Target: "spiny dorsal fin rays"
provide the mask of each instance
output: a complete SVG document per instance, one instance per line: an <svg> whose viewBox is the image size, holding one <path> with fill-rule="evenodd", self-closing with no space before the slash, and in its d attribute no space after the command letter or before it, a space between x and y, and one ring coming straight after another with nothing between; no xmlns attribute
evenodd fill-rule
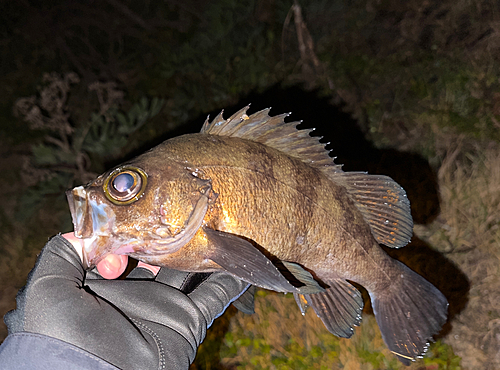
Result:
<svg viewBox="0 0 500 370"><path fill-rule="evenodd" d="M289 115L288 113L279 115L278 116L270 117L267 114L270 109L266 109L265 112L267 116L263 121L256 118L255 119L249 118L247 125L252 127L244 133L240 137L251 140L258 141L262 143L266 142L263 137L267 135L271 132L278 133L284 134L283 130L287 131L287 125L293 125L292 130L297 131L295 128L300 122L293 122L286 124L283 119Z"/></svg>
<svg viewBox="0 0 500 370"><path fill-rule="evenodd" d="M234 136L233 132L238 130L239 125L243 120L248 119L246 112L250 106L246 106L234 114L226 121L223 117L223 109L209 124L209 119L208 116L202 128L201 133L209 133L214 135L225 136Z"/></svg>
<svg viewBox="0 0 500 370"><path fill-rule="evenodd" d="M335 172L341 172L341 166L335 164L325 148L325 144L320 143L318 137L311 137L310 134L313 130L297 130L296 126L302 122L300 121L285 123L284 119L289 115L289 113L281 114L273 117L269 116L270 108L264 109L249 116L246 113L249 107L249 105L234 114L226 120L222 117L223 111L216 116L210 123L207 117L200 133L223 136L237 137L258 142L283 152L315 167L322 167L327 166Z"/></svg>

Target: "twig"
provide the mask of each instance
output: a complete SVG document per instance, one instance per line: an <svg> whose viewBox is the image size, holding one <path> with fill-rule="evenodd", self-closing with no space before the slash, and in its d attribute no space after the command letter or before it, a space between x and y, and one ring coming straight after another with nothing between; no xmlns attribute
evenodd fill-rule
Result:
<svg viewBox="0 0 500 370"><path fill-rule="evenodd" d="M315 52L314 42L312 37L303 18L302 9L297 0L295 0L284 22L282 36L282 48L283 60L284 58L284 38L285 30L289 25L292 14L293 14L295 26L297 34L297 39L300 56L300 63L302 70L302 78L310 87L314 87L315 84L314 79L318 77L326 79L328 86L331 90L335 91L335 85L331 79L325 73L326 69L320 61Z"/></svg>
<svg viewBox="0 0 500 370"><path fill-rule="evenodd" d="M308 60L312 61L312 64L318 73L321 65L314 51L314 43L305 23L302 16L302 12L301 7L296 0L295 0L292 8L294 15L294 19L296 28L300 54L303 65L303 67L307 65Z"/></svg>
<svg viewBox="0 0 500 370"><path fill-rule="evenodd" d="M148 23L135 13L132 11L126 6L119 1L115 0L105 0L106 2L118 10L128 18L138 25L144 29L148 31L152 31L153 29Z"/></svg>
<svg viewBox="0 0 500 370"><path fill-rule="evenodd" d="M48 135L47 135L43 138L48 142L54 144L59 147L64 151L67 153L70 153L71 151L69 147L69 144L66 139L65 142L64 142L53 137ZM65 136L66 135L62 136L65 137Z"/></svg>

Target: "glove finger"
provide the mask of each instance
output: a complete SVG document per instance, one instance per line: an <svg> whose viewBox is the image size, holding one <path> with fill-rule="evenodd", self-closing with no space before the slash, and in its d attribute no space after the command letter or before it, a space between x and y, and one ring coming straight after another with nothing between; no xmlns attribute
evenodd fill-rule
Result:
<svg viewBox="0 0 500 370"><path fill-rule="evenodd" d="M154 280L155 276L149 269L141 267L136 267L127 275L126 279L145 280Z"/></svg>
<svg viewBox="0 0 500 370"><path fill-rule="evenodd" d="M222 314L233 301L246 291L246 289L251 285L225 272L216 272L218 273L213 273L188 295L192 300L196 304L203 314L209 327L210 327L214 320Z"/></svg>
<svg viewBox="0 0 500 370"><path fill-rule="evenodd" d="M138 266L131 270L131 271L126 277L126 279L154 280L155 276L149 269ZM101 275L96 267L92 269L86 271L85 277L86 281L93 280L100 280L105 279Z"/></svg>
<svg viewBox="0 0 500 370"><path fill-rule="evenodd" d="M161 268L161 266L152 265L145 263L141 261L138 261L137 267L140 267L145 268L149 270L156 276Z"/></svg>
<svg viewBox="0 0 500 370"><path fill-rule="evenodd" d="M188 294L192 292L194 290L213 273L190 273L186 278L183 283L181 287L179 288L183 293Z"/></svg>
<svg viewBox="0 0 500 370"><path fill-rule="evenodd" d="M99 273L96 267L94 267L94 268L85 272L85 279L86 281L89 280L103 279L103 278Z"/></svg>
<svg viewBox="0 0 500 370"><path fill-rule="evenodd" d="M157 275L147 268L138 265L127 275L125 279L144 280L154 280L161 283L175 288L187 293L193 290L209 274L201 273L190 273L167 268L161 268ZM86 271L86 280L100 280L104 279L100 274L97 268L95 266L93 269Z"/></svg>
<svg viewBox="0 0 500 370"><path fill-rule="evenodd" d="M165 284L180 290L187 294L191 292L197 287L206 279L210 276L211 273L205 273L185 272L167 268L161 268L155 280L160 283Z"/></svg>
<svg viewBox="0 0 500 370"><path fill-rule="evenodd" d="M180 290L191 273L172 269L163 267L160 270L156 276L155 281L169 286Z"/></svg>
<svg viewBox="0 0 500 370"><path fill-rule="evenodd" d="M182 285L188 276L197 274L184 273L169 269L162 269L159 274L161 281L107 280L89 280L89 287L97 294L129 317L138 319L142 323L149 322L148 326L158 325L172 329L180 335L195 349L205 337L207 327L211 325L214 319L221 315L232 301L238 297L250 285L226 273L213 273L205 280L188 296L176 289L164 284L166 281Z"/></svg>
<svg viewBox="0 0 500 370"><path fill-rule="evenodd" d="M116 307L127 316L143 322L155 323L173 330L181 335L196 349L206 334L206 326L205 317L193 301L180 291L167 285L153 281L121 280L102 280L90 280L88 286L94 293Z"/></svg>

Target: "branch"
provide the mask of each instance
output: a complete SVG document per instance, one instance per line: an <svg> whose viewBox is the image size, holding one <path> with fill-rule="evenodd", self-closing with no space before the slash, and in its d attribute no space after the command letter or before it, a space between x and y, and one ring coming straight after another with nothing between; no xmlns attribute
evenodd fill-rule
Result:
<svg viewBox="0 0 500 370"><path fill-rule="evenodd" d="M120 11L120 12L142 28L148 31L152 31L153 29L148 23L135 13L132 11L126 6L119 1L117 0L105 0L106 2Z"/></svg>
<svg viewBox="0 0 500 370"><path fill-rule="evenodd" d="M296 0L292 7L294 15L294 19L296 27L299 46L299 50L301 55L301 59L304 64L302 65L307 65L307 60L311 60L317 73L321 65L314 51L314 44L312 38L302 17L301 7Z"/></svg>
<svg viewBox="0 0 500 370"><path fill-rule="evenodd" d="M46 137L45 135L45 140L50 143L54 144L59 147L64 151L68 153L70 153L71 152L68 144L51 136L47 135Z"/></svg>

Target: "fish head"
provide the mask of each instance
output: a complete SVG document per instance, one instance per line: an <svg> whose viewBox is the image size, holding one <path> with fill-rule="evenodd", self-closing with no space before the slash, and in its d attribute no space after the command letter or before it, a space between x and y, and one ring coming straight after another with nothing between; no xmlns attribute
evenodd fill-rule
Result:
<svg viewBox="0 0 500 370"><path fill-rule="evenodd" d="M162 165L161 169L146 160L119 166L101 175L87 185L76 187L66 192L76 237L82 239L84 264L87 269L93 267L109 253L129 255L133 254L157 256L173 253L189 242L203 222L209 204L216 196L212 191L210 180L199 178L199 173L176 163L166 165Z"/></svg>

